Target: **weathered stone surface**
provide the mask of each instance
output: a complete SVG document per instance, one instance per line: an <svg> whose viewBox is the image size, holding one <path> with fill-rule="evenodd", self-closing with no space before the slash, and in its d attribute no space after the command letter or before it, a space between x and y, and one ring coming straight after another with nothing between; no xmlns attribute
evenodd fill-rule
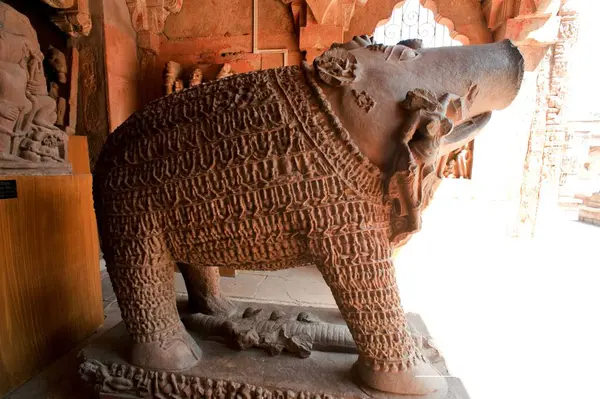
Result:
<svg viewBox="0 0 600 399"><path fill-rule="evenodd" d="M445 389L411 337L400 301L391 260L392 249L405 243L420 227L421 217L441 179L439 159L468 143L487 121L491 111L508 106L518 91L523 71L521 55L511 43L431 49L414 49L401 44L390 46L377 45L365 36L328 50L311 65L306 64L226 77L165 96L129 118L107 141L94 171L94 197L105 257L125 323L133 340L131 362L143 367L168 370L189 368L200 360L201 351L182 326L175 308L173 284L173 261L181 268L193 307L206 313L228 313L228 303L220 297L215 275L218 266L246 270L274 270L316 263L350 328L359 353L358 371L367 384L383 391L408 394L425 394Z"/></svg>

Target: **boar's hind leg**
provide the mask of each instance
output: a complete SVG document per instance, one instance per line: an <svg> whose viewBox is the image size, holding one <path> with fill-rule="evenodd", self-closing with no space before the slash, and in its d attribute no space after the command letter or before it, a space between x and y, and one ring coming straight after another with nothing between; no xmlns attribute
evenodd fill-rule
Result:
<svg viewBox="0 0 600 399"><path fill-rule="evenodd" d="M441 393L447 389L446 381L432 367L420 353L414 342L401 304L386 230L373 229L339 236L326 237L312 243L312 252L315 257L315 261L332 292L342 315L352 334L356 344L359 357L355 367L362 381L373 388L383 391L409 395L422 395L436 392Z"/></svg>
<svg viewBox="0 0 600 399"><path fill-rule="evenodd" d="M202 313L210 315L229 315L235 311L235 306L226 298L222 296L220 288L220 277L218 267L205 267L181 263L177 263L183 277L188 294L188 302L189 310L193 313Z"/></svg>
<svg viewBox="0 0 600 399"><path fill-rule="evenodd" d="M181 322L176 308L173 264L170 256L161 240L155 237L150 239L120 240L112 240L104 243L110 255L107 259L107 266L124 322L133 341L131 357L131 363L138 366L156 369L182 369L190 367L197 363L201 356L200 348L189 335Z"/></svg>

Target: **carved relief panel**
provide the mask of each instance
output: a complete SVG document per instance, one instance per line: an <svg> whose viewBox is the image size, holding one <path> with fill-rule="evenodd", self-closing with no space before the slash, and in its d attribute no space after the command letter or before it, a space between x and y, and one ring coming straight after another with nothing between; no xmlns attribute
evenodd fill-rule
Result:
<svg viewBox="0 0 600 399"><path fill-rule="evenodd" d="M0 56L0 146L0 174L61 174L70 173L70 166L67 161L67 137L65 123L67 112L67 101L64 94L70 91L65 86L68 82L68 70L67 59L64 53L50 43L66 49L66 36L60 32L46 19L47 15L38 12L42 4L15 2L18 10L3 2L0 5L0 46L3 50ZM32 16L32 22L20 11L21 10ZM41 47L37 38L41 37L44 43ZM49 73L48 79L44 74Z"/></svg>

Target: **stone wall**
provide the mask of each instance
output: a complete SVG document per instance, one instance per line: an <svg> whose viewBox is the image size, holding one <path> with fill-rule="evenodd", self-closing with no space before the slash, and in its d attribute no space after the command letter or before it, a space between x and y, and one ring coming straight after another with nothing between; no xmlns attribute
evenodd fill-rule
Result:
<svg viewBox="0 0 600 399"><path fill-rule="evenodd" d="M283 66L283 53L253 53L253 29L257 30L257 49L285 49L287 53L287 64L300 64L302 59L297 38L296 30L289 5L273 0L256 0L258 18L255 25L253 21L253 0L240 0L224 2L209 2L201 0L185 0L180 12L170 16L165 23L164 34L160 36L159 52L147 72L148 81L152 82L152 89L146 93L146 101L162 96L162 75L166 62L174 61L182 65L184 75L189 74L194 67L200 66L206 79L214 79L224 63L230 63L234 72L242 73L260 69Z"/></svg>
<svg viewBox="0 0 600 399"><path fill-rule="evenodd" d="M105 55L108 92L109 129L111 133L117 127L132 113L139 108L141 104L138 86L137 35L132 26L128 10L124 1L120 0L103 0L104 12Z"/></svg>
<svg viewBox="0 0 600 399"><path fill-rule="evenodd" d="M163 70L167 61L174 61L182 65L185 75L198 66L202 69L205 79L213 79L224 63L229 63L236 73L300 63L304 59L310 62L333 43L349 40L355 35L372 34L377 26L390 18L393 9L404 2L396 0L238 0L226 2L208 2L200 0L180 0L181 9L167 18L159 29L148 27L137 28L134 21L134 30L151 32L146 40L144 35L138 37L138 45L142 50L140 66L143 79L147 83L143 89L143 104L163 95L162 86ZM457 6L452 0L411 0L418 1L437 15L440 22L453 26L451 30L467 37L471 43L492 42L492 36L486 25L484 13L477 1L462 2ZM127 0L130 5L137 0ZM444 14L449 14L451 20Z"/></svg>

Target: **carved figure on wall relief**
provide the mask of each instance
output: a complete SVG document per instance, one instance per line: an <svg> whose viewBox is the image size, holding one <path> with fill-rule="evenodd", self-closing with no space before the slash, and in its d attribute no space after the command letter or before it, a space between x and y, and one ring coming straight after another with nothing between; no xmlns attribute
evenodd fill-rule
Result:
<svg viewBox="0 0 600 399"><path fill-rule="evenodd" d="M94 172L94 199L105 258L125 324L133 340L130 360L134 365L156 369L182 370L201 360L201 350L180 321L175 302L172 262L176 262L185 279L191 310L205 314L228 315L232 305L219 292L218 267L224 266L242 270L272 270L315 264L328 284L351 333L359 356L355 367L363 382L379 390L405 394L423 394L445 390L447 385L427 361L413 339L402 308L391 258L393 249L404 243L420 228L421 217L443 175L439 160L470 141L495 109L507 107L518 93L523 72L523 57L509 41L485 45L442 48L413 49L404 45L378 46L366 35L345 44L337 44L310 64L258 71L207 82L157 100L134 114L107 139Z"/></svg>
<svg viewBox="0 0 600 399"><path fill-rule="evenodd" d="M57 121L56 100L49 96L43 65L43 55L40 49L35 31L27 18L6 4L0 1L0 76L0 174L61 174L70 173L70 166L66 161L67 135L54 125Z"/></svg>
<svg viewBox="0 0 600 399"><path fill-rule="evenodd" d="M45 63L48 67L46 70L46 75L49 82L49 95L56 101L57 117L55 125L59 127L64 127L65 123L64 124L66 113L67 103L65 98L60 96L61 86L66 86L68 70L65 54L51 45L49 47L45 54Z"/></svg>
<svg viewBox="0 0 600 399"><path fill-rule="evenodd" d="M198 67L196 67L192 72L189 83L189 87L197 86L197 85L201 84L203 79L203 75L202 70Z"/></svg>
<svg viewBox="0 0 600 399"><path fill-rule="evenodd" d="M216 78L219 79L220 79L231 76L235 74L232 70L231 68L232 68L231 64L227 63L224 63Z"/></svg>
<svg viewBox="0 0 600 399"><path fill-rule="evenodd" d="M182 68L180 64L173 61L170 61L166 63L164 71L164 90L166 95L173 93L175 90L176 83L182 71Z"/></svg>
<svg viewBox="0 0 600 399"><path fill-rule="evenodd" d="M472 143L469 143L450 153L446 161L444 169L444 177L462 178L469 179L471 178L471 173L473 157L472 152Z"/></svg>

